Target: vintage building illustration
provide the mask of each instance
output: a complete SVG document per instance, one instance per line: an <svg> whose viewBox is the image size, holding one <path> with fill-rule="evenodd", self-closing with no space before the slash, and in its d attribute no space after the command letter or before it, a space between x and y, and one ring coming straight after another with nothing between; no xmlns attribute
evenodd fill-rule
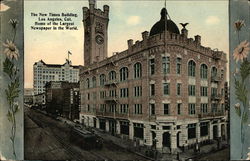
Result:
<svg viewBox="0 0 250 161"><path fill-rule="evenodd" d="M102 11L96 8L95 1L90 1L89 8L83 6L83 21L85 34L84 45L85 49L84 52L85 66L80 68L80 83L81 103L80 120L84 125L101 129L109 132L113 135L118 135L124 138L128 138L141 145L152 146L161 151L168 151L175 154L179 149L185 149L197 143L201 144L214 139L226 139L227 115L225 108L224 86L226 81L226 66L227 60L224 52L202 46L201 41L202 37L198 35L193 38L188 38L188 30L185 24L181 24L183 28L179 29L174 21L170 19L166 7L159 11L161 15L160 20L153 25L149 32L147 31L142 32L142 40L134 43L131 39L127 41L128 45L128 49L107 58L107 36L109 12L109 6L104 6Z"/></svg>

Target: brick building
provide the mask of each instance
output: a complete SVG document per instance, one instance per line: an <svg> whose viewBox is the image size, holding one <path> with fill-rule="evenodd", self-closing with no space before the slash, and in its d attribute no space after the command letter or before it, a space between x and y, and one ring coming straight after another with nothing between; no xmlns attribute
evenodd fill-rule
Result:
<svg viewBox="0 0 250 161"><path fill-rule="evenodd" d="M34 95L33 96L33 106L34 104L37 108L44 109L46 104L46 96L45 92L41 93L38 94Z"/></svg>
<svg viewBox="0 0 250 161"><path fill-rule="evenodd" d="M224 85L226 78L226 55L224 52L210 49L201 45L201 36L197 35L194 39L188 37L188 31L184 26L180 31L175 23L169 18L165 7L161 12L161 19L153 25L150 32L146 31L142 32L142 40L134 43L132 39L128 40L128 49L107 58L107 29L109 17L109 7L105 5L102 11L96 8L95 1L90 0L89 8L83 6L83 20L85 33L84 46L84 56L85 66L80 68L80 83L81 103L80 121L85 125L102 129L114 135L119 135L124 138L128 138L141 145L152 146L159 150L165 149L175 154L178 148L188 147L197 143L203 143L216 138L226 138L226 115L224 103ZM97 53L99 48L102 52Z"/></svg>
<svg viewBox="0 0 250 161"><path fill-rule="evenodd" d="M77 119L79 119L80 105L80 104L79 83L72 83L60 81L53 81L46 83L46 112L54 114L59 115L72 120Z"/></svg>

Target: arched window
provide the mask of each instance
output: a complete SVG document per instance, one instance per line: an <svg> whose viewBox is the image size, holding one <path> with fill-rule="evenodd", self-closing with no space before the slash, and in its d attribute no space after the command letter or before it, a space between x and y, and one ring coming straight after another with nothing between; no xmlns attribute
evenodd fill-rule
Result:
<svg viewBox="0 0 250 161"><path fill-rule="evenodd" d="M195 73L196 63L192 60L190 60L188 64L188 76L195 77Z"/></svg>
<svg viewBox="0 0 250 161"><path fill-rule="evenodd" d="M124 67L120 69L120 81L124 81L128 79L128 68L126 67Z"/></svg>
<svg viewBox="0 0 250 161"><path fill-rule="evenodd" d="M211 77L216 77L217 75L217 68L216 67L212 67L211 73Z"/></svg>
<svg viewBox="0 0 250 161"><path fill-rule="evenodd" d="M200 70L200 75L201 79L207 79L208 71L207 73L208 69L207 65L203 64L202 63Z"/></svg>
<svg viewBox="0 0 250 161"><path fill-rule="evenodd" d="M89 79L88 77L86 80L86 88L90 88L90 84Z"/></svg>
<svg viewBox="0 0 250 161"><path fill-rule="evenodd" d="M94 89L96 86L96 78L95 75L92 79L92 84Z"/></svg>
<svg viewBox="0 0 250 161"><path fill-rule="evenodd" d="M134 65L134 78L141 78L142 73L141 64L142 63L137 63L135 64Z"/></svg>
<svg viewBox="0 0 250 161"><path fill-rule="evenodd" d="M104 74L101 74L100 77L100 86L101 86L105 85L106 77Z"/></svg>
<svg viewBox="0 0 250 161"><path fill-rule="evenodd" d="M115 71L111 71L110 73L109 71L109 80L115 80L116 78L116 72Z"/></svg>

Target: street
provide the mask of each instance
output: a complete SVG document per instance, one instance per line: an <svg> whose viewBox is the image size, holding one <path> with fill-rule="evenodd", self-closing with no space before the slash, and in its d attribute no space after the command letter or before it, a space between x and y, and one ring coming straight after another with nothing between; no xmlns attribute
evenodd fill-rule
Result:
<svg viewBox="0 0 250 161"><path fill-rule="evenodd" d="M230 160L230 154L229 147L227 148L222 150L206 155L202 156L197 158L196 160Z"/></svg>
<svg viewBox="0 0 250 161"><path fill-rule="evenodd" d="M110 142L104 140L103 144L103 148L100 150L95 149L89 150L84 150L77 146L71 143L69 139L70 133L70 127L63 122L52 118L36 110L25 107L25 118L24 122L25 126L25 143L24 147L25 155L25 160L40 160L38 159L47 160L93 160L148 160L141 156L134 153L128 151Z"/></svg>

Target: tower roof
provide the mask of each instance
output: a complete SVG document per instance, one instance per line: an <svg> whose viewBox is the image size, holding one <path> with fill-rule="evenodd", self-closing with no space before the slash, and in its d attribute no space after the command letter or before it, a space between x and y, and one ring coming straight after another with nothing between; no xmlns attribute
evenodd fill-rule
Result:
<svg viewBox="0 0 250 161"><path fill-rule="evenodd" d="M150 31L150 36L158 34L164 32L166 30L173 33L180 34L179 30L176 24L171 20L167 18L168 13L167 12L166 8L163 8L161 11L161 19L153 25L153 26Z"/></svg>

